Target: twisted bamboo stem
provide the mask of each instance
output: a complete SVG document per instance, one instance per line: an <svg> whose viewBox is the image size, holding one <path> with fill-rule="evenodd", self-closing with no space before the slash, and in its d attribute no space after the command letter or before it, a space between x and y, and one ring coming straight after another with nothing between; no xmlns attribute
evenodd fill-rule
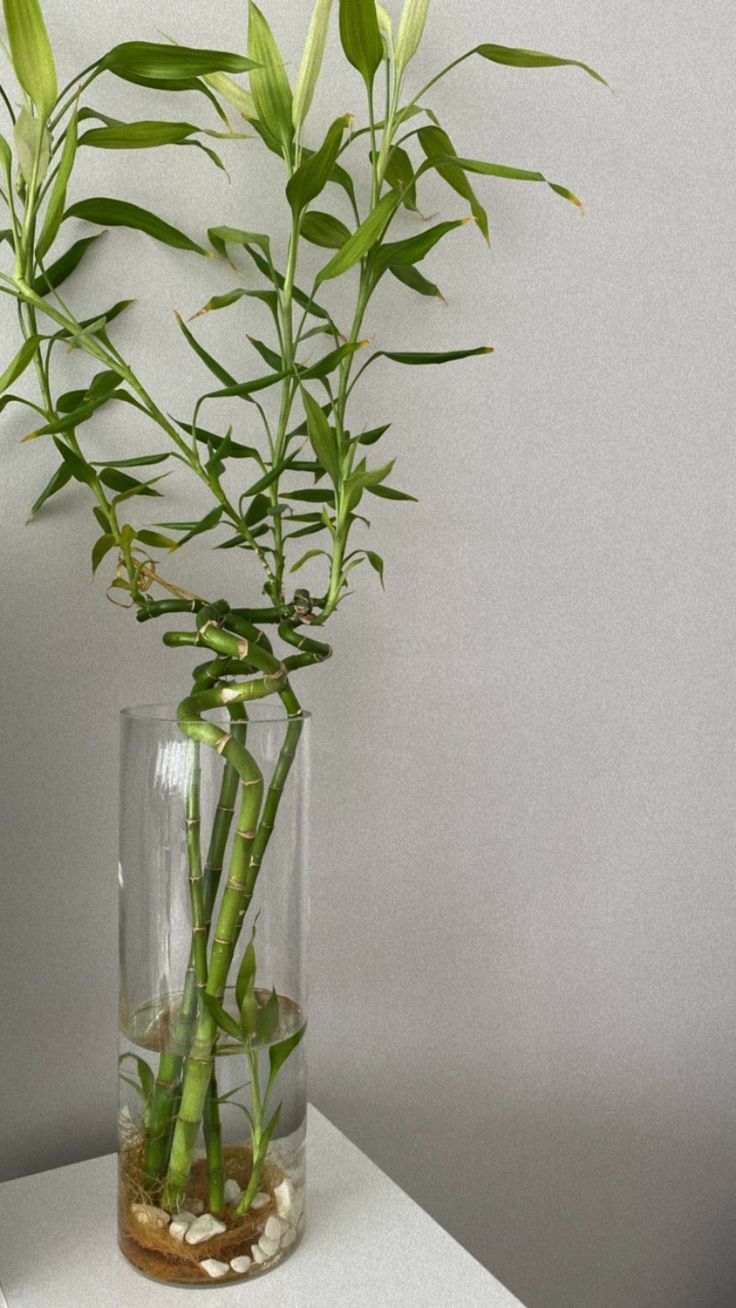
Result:
<svg viewBox="0 0 736 1308"><path fill-rule="evenodd" d="M165 600L148 606L139 618L188 610L197 613L197 632L167 632L163 640L170 646L204 645L220 656L198 670L194 693L180 704L177 717L186 736L219 752L232 772L222 779L227 801L233 776L243 792L229 868L213 938L204 992L222 999L233 955L275 824L281 798L303 728L301 709L287 679L290 670L321 661L331 653L330 647L295 632L294 625L275 610L266 611L271 622L279 620L279 636L299 652L279 663L264 633L252 623L253 611L230 612L224 602L208 606L198 601ZM184 1063L180 1105L170 1147L163 1203L171 1209L179 1204L186 1187L199 1128L204 1126L210 1164L210 1205L221 1206L221 1185L218 1160L219 1110L214 1072L215 1024L207 1009L200 1008L194 1035ZM248 701L278 692L289 718L285 739L262 807L263 777L243 742L202 717L209 709L226 706L232 716ZM205 878L203 904L193 905L193 925L198 927L200 906L204 911L203 922L207 930L214 906L221 869L208 855L210 879ZM247 667L263 674L246 682L222 685L221 678L244 672ZM218 834L225 830L226 819L217 812L215 822ZM223 802L223 810L236 805Z"/></svg>

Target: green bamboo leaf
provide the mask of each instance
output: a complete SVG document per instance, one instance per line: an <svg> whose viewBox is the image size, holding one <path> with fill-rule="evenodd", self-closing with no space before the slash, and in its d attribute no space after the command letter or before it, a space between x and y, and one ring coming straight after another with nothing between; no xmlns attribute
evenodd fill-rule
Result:
<svg viewBox="0 0 736 1308"><path fill-rule="evenodd" d="M140 1091L147 1102L151 1099L154 1091L155 1081L154 1073L148 1064L140 1057L131 1053L121 1054L118 1060L118 1066L120 1067L126 1059L131 1059L135 1062L138 1074L140 1085ZM135 1083L128 1081L129 1085Z"/></svg>
<svg viewBox="0 0 736 1308"><path fill-rule="evenodd" d="M350 231L342 221L329 214L314 210L310 210L302 217L301 234L308 242L320 247L331 249L341 249L350 237Z"/></svg>
<svg viewBox="0 0 736 1308"><path fill-rule="evenodd" d="M334 504L334 492L331 490L323 490L315 487L296 491L283 493L283 499L293 500L310 503L325 503Z"/></svg>
<svg viewBox="0 0 736 1308"><path fill-rule="evenodd" d="M418 49L424 32L429 6L429 0L404 0L395 49L395 62L399 77Z"/></svg>
<svg viewBox="0 0 736 1308"><path fill-rule="evenodd" d="M85 422L100 408L112 400L126 402L137 408L142 408L133 397L123 390L117 390L109 394L104 394L81 405L63 416L53 420L23 437L24 442L49 434L56 435L71 430Z"/></svg>
<svg viewBox="0 0 736 1308"><path fill-rule="evenodd" d="M476 53L485 59L501 65L522 68L539 68L563 66L574 66L580 68L600 83L608 85L604 78L592 68L576 59L562 58L536 51L520 48L512 48L494 44L483 44L476 47L472 53Z"/></svg>
<svg viewBox="0 0 736 1308"><path fill-rule="evenodd" d="M299 133L308 114L313 98L323 60L333 0L315 0L314 7L294 92L292 119L295 130Z"/></svg>
<svg viewBox="0 0 736 1308"><path fill-rule="evenodd" d="M18 81L35 105L41 122L46 121L56 101L58 92L55 64L47 32L38 0L3 0L3 9L13 65Z"/></svg>
<svg viewBox="0 0 736 1308"><path fill-rule="evenodd" d="M343 360L359 350L363 349L368 344L368 341L348 342L331 351L316 363L298 371L302 381L326 378L341 364Z"/></svg>
<svg viewBox="0 0 736 1308"><path fill-rule="evenodd" d="M399 202L399 196L392 192L384 196L370 214L318 274L315 282L316 286L330 279L340 276L354 266L376 243L381 237Z"/></svg>
<svg viewBox="0 0 736 1308"><path fill-rule="evenodd" d="M367 550L363 552L369 563L379 577L382 589L385 590L384 577L384 561L381 556L373 551Z"/></svg>
<svg viewBox="0 0 736 1308"><path fill-rule="evenodd" d="M12 173L13 155L10 146L4 136L0 132L0 166L10 186ZM2 235L2 239L7 240L9 244L13 245L13 233L11 228L3 229Z"/></svg>
<svg viewBox="0 0 736 1308"><path fill-rule="evenodd" d="M319 196L330 178L336 163L344 135L350 123L350 115L344 115L334 121L328 130L322 146L298 168L289 180L286 187L286 194L294 216L298 217L309 204Z"/></svg>
<svg viewBox="0 0 736 1308"><path fill-rule="evenodd" d="M241 1044L243 1039L239 1025L227 1013L220 1002L213 996L204 991L203 999L212 1017L219 1027Z"/></svg>
<svg viewBox="0 0 736 1308"><path fill-rule="evenodd" d="M283 1105L280 1102L272 1117L263 1132L261 1138L261 1150L265 1153L269 1143L280 1117ZM269 1079L269 1087L271 1083Z"/></svg>
<svg viewBox="0 0 736 1308"><path fill-rule="evenodd" d="M128 80L145 78L161 82L177 82L181 80L202 77L219 72L231 73L249 71L254 67L251 60L235 53L166 44L133 41L117 45L103 57L98 66ZM26 0L16 0L22 4Z"/></svg>
<svg viewBox="0 0 736 1308"><path fill-rule="evenodd" d="M100 323L105 326L116 318L136 301L130 299L118 302L109 309L92 317L82 320L79 325L84 331ZM53 340L67 340L71 338L72 334L68 329L61 329L53 335ZM87 239L97 239L93 237Z"/></svg>
<svg viewBox="0 0 736 1308"><path fill-rule="evenodd" d="M289 571L293 574L299 570L311 559L318 556L324 556L330 559L330 555L324 549L314 548L309 550L294 564L290 567ZM324 524L320 524L320 530L324 528ZM297 535L301 533L294 533L291 535Z"/></svg>
<svg viewBox="0 0 736 1308"><path fill-rule="evenodd" d="M93 461L93 466L100 468L115 468L149 466L159 464L171 457L171 453L167 451L162 453L136 456L131 458L100 461L97 460Z"/></svg>
<svg viewBox="0 0 736 1308"><path fill-rule="evenodd" d="M248 53L258 66L253 69L250 78L251 92L259 119L270 133L280 142L287 155L290 154L293 135L292 110L292 93L279 49L266 19L253 0L249 0L248 15Z"/></svg>
<svg viewBox="0 0 736 1308"><path fill-rule="evenodd" d="M281 369L282 365L282 357L263 342L249 335L247 339L264 361L275 371Z"/></svg>
<svg viewBox="0 0 736 1308"><path fill-rule="evenodd" d="M266 1045L278 1028L280 1014L278 997L274 988L265 1004L259 1008L255 1026L255 1035L258 1042Z"/></svg>
<svg viewBox="0 0 736 1308"><path fill-rule="evenodd" d="M262 494L258 494L253 499L245 515L245 523L248 528L252 528L265 519L268 515L271 507L271 503L268 497Z"/></svg>
<svg viewBox="0 0 736 1308"><path fill-rule="evenodd" d="M376 469L371 470L365 469L365 460L362 460L356 469L346 480L344 486L346 497L347 507L351 511L357 507L364 491L373 487L378 487L392 471L395 460L391 460L388 464Z"/></svg>
<svg viewBox="0 0 736 1308"><path fill-rule="evenodd" d="M116 539L114 535L108 534L103 534L94 544L91 557L93 575L95 574L104 558L107 554L116 544Z"/></svg>
<svg viewBox="0 0 736 1308"><path fill-rule="evenodd" d="M37 254L42 260L56 237L62 220L66 199L67 188L76 155L77 143L77 112L75 108L70 116L66 129L64 144L58 170L52 186L40 235L37 244Z"/></svg>
<svg viewBox="0 0 736 1308"><path fill-rule="evenodd" d="M199 130L196 126L187 123L167 122L158 120L144 121L115 124L88 130L80 137L79 144L104 149L131 149L150 148L183 142Z"/></svg>
<svg viewBox="0 0 736 1308"><path fill-rule="evenodd" d="M66 463L62 463L55 471L46 486L34 503L30 511L28 523L34 518L46 502L66 486L72 477L71 469Z"/></svg>
<svg viewBox="0 0 736 1308"><path fill-rule="evenodd" d="M175 313L177 323L188 344L218 380L229 386L236 384L236 380L197 340L184 322L180 315Z"/></svg>
<svg viewBox="0 0 736 1308"><path fill-rule="evenodd" d="M374 0L340 0L340 33L343 49L348 60L362 76L370 93L375 77L376 72L384 57L384 47L379 28Z"/></svg>
<svg viewBox="0 0 736 1308"><path fill-rule="evenodd" d="M153 489L153 484L161 478L159 477L143 482L120 471L115 467L106 467L100 474L100 481L119 495L125 495L128 499L132 494L143 496L160 497L160 492Z"/></svg>
<svg viewBox="0 0 736 1308"><path fill-rule="evenodd" d="M391 187L401 193L401 203L412 212L417 212L416 189L414 177L414 168L408 153L401 146L394 146L391 151L385 173L386 180Z"/></svg>
<svg viewBox="0 0 736 1308"><path fill-rule="evenodd" d="M407 493L401 491L393 487L382 485L368 487L370 493L378 497L398 501L417 502L416 497Z"/></svg>
<svg viewBox="0 0 736 1308"><path fill-rule="evenodd" d="M7 390L23 373L34 357L42 338L35 334L26 339L12 360L0 377L0 394Z"/></svg>
<svg viewBox="0 0 736 1308"><path fill-rule="evenodd" d="M236 984L236 1001L238 1009L241 1007L245 994L254 987L256 968L255 948L253 943L255 931L253 931L244 953L238 973Z"/></svg>
<svg viewBox="0 0 736 1308"><path fill-rule="evenodd" d="M372 429L360 435L357 439L358 443L369 446L376 443L390 428L391 424L386 424Z"/></svg>
<svg viewBox="0 0 736 1308"><path fill-rule="evenodd" d="M329 425L321 407L305 389L302 396L306 414L309 439L317 459L321 466L327 473L335 486L340 484L340 459L336 433Z"/></svg>
<svg viewBox="0 0 736 1308"><path fill-rule="evenodd" d="M202 399L235 398L249 399L250 395L264 389L271 387L284 379L289 374L284 371L271 374L266 376L228 386L201 397Z"/></svg>
<svg viewBox="0 0 736 1308"><path fill-rule="evenodd" d="M208 252L186 235L149 211L128 202L107 197L94 197L76 203L66 210L65 219L76 217L104 226L122 226L145 233L163 244L207 256Z"/></svg>
<svg viewBox="0 0 736 1308"><path fill-rule="evenodd" d="M461 219L444 222L424 230L409 238L396 242L383 244L376 249L373 260L373 276L376 283L387 269L404 268L409 267L423 260L426 256L444 236L467 223L469 219Z"/></svg>
<svg viewBox="0 0 736 1308"><path fill-rule="evenodd" d="M253 989L248 989L245 993L240 1008L240 1023L241 1039L248 1042L255 1032L258 1013L258 1003Z"/></svg>
<svg viewBox="0 0 736 1308"><path fill-rule="evenodd" d="M326 529L326 525L320 517L319 522L315 525L311 526L292 532L285 533L285 539L296 539L317 533ZM290 521L296 520L293 517Z"/></svg>
<svg viewBox="0 0 736 1308"><path fill-rule="evenodd" d="M381 351L374 354L372 358L384 357L395 362L411 366L423 366L448 363L465 359L471 357L494 353L493 348L484 346L470 349L445 352L399 352Z"/></svg>
<svg viewBox="0 0 736 1308"><path fill-rule="evenodd" d="M43 120L33 116L25 105L21 110L14 125L14 138L19 168L22 178L28 185L32 184L34 177L38 185L42 182L48 170L50 155L50 140L48 131Z"/></svg>
<svg viewBox="0 0 736 1308"><path fill-rule="evenodd" d="M89 486L93 486L95 481L95 470L90 466L73 450L63 442L55 438L54 443L62 458L69 468L72 477L76 480Z"/></svg>
<svg viewBox="0 0 736 1308"><path fill-rule="evenodd" d="M176 541L170 537L166 536L161 533L146 529L142 529L136 533L135 539L146 545L156 548L165 549L173 549L176 545Z"/></svg>
<svg viewBox="0 0 736 1308"><path fill-rule="evenodd" d="M227 438L198 427L194 428L191 424L175 419L178 426L204 444L216 454L220 451ZM261 462L261 456L256 448L237 443L230 439L227 449L228 457L239 458L250 458Z"/></svg>
<svg viewBox="0 0 736 1308"><path fill-rule="evenodd" d="M190 317L189 322L212 311L217 311L230 306L238 301L245 296L254 294L244 288L237 288L232 291L219 296L212 297L203 307Z"/></svg>
<svg viewBox="0 0 736 1308"><path fill-rule="evenodd" d="M425 277L414 267L397 266L390 269L391 274L403 284L422 296L438 299L445 303L445 298L438 286Z"/></svg>
<svg viewBox="0 0 736 1308"><path fill-rule="evenodd" d="M269 1084L273 1082L284 1063L303 1038L306 1031L306 1024L298 1031L286 1039L270 1047L269 1052L270 1071Z"/></svg>
<svg viewBox="0 0 736 1308"><path fill-rule="evenodd" d="M545 184L552 190L581 210L584 206L579 198L564 186L550 182L540 171L523 169L510 166L463 158L457 158L456 163L463 171L481 175L498 177L504 179L526 181Z"/></svg>
<svg viewBox="0 0 736 1308"><path fill-rule="evenodd" d="M44 296L64 282L77 267L93 243L98 240L103 233L97 233L92 236L78 240L53 263L38 274L32 283L32 287L37 295Z"/></svg>
<svg viewBox="0 0 736 1308"><path fill-rule="evenodd" d="M239 245L249 249L253 246L259 247L270 261L270 238L264 234L226 226L219 226L208 229L208 237L214 249L224 258L228 258L227 248L228 244Z"/></svg>
<svg viewBox="0 0 736 1308"><path fill-rule="evenodd" d="M469 202L473 216L487 243L490 243L490 236L488 218L463 170L450 161L457 153L447 133L440 126L428 125L419 129L417 136L421 146L428 159L440 159L436 166L439 174L455 192L459 194Z"/></svg>

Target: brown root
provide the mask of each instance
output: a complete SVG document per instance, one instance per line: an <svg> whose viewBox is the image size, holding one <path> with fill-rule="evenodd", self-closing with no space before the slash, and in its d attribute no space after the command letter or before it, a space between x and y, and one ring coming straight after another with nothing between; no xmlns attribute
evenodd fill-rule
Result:
<svg viewBox="0 0 736 1308"><path fill-rule="evenodd" d="M227 1263L238 1256L251 1254L251 1246L258 1243L266 1221L277 1210L272 1191L284 1178L284 1173L271 1163L266 1165L261 1180L261 1190L269 1196L269 1203L238 1218L231 1206L218 1218L228 1226L225 1232L197 1245L190 1245L171 1236L167 1228L140 1221L133 1210L133 1205L158 1203L157 1197L146 1190L143 1181L143 1143L139 1140L124 1145L119 1156L119 1228L121 1249L129 1260L142 1272L155 1280L183 1284L221 1284L243 1279L243 1275L231 1271L215 1283L198 1264L207 1258ZM223 1151L226 1176L236 1179L243 1190L250 1177L252 1155L249 1147L227 1146ZM200 1202L208 1210L207 1164L205 1159L198 1159L193 1164L182 1208L190 1210ZM262 1271L261 1266L252 1263L246 1276Z"/></svg>

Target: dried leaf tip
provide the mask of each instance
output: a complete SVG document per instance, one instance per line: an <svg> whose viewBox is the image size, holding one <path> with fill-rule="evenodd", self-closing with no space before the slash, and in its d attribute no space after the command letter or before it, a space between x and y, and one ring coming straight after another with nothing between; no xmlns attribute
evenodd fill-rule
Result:
<svg viewBox="0 0 736 1308"><path fill-rule="evenodd" d="M489 355L487 354L491 354L495 352L495 348L493 347L483 347L483 353Z"/></svg>

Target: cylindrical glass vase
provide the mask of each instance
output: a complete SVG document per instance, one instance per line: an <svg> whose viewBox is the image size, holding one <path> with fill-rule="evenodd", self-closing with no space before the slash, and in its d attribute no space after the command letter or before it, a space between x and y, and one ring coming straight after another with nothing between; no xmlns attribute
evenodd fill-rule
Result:
<svg viewBox="0 0 736 1308"><path fill-rule="evenodd" d="M119 1243L124 1254L140 1271L157 1280L180 1285L212 1285L244 1280L276 1265L296 1247L304 1226L306 1099L304 953L307 915L306 858L309 717L287 718L265 702L201 720L181 723L174 708L149 707L126 710L122 716L120 853Z"/></svg>

